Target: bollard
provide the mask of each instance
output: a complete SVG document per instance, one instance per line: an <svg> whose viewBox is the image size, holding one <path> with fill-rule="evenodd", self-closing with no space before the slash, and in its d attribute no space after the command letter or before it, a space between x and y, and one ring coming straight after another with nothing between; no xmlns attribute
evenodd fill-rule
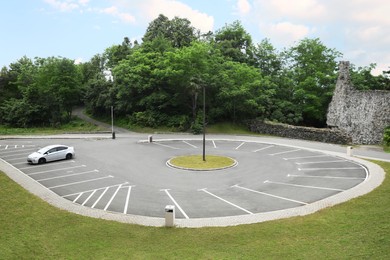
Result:
<svg viewBox="0 0 390 260"><path fill-rule="evenodd" d="M349 156L353 156L352 149L353 151L353 147L352 146L348 146L347 149L347 155Z"/></svg>
<svg viewBox="0 0 390 260"><path fill-rule="evenodd" d="M112 132L112 139L113 139L117 138L115 136L115 132Z"/></svg>
<svg viewBox="0 0 390 260"><path fill-rule="evenodd" d="M148 137L148 142L151 143L153 142L153 137L154 136L150 135Z"/></svg>
<svg viewBox="0 0 390 260"><path fill-rule="evenodd" d="M165 226L168 227L172 227L174 226L175 218L175 206L171 205L167 205L165 208Z"/></svg>

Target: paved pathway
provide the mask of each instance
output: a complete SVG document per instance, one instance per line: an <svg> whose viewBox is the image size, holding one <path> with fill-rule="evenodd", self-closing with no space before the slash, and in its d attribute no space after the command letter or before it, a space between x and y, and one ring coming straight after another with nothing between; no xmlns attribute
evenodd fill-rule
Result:
<svg viewBox="0 0 390 260"><path fill-rule="evenodd" d="M187 218L176 219L175 226L184 227L225 226L249 223L254 223L276 219L309 214L326 207L341 203L355 197L363 195L369 192L379 185L384 180L384 172L379 166L355 157L350 157L346 155L346 147L337 145L291 139L272 137L239 136L221 135L207 135L208 140L214 139L236 141L255 142L266 144L281 145L295 149L308 149L312 151L324 152L330 156L335 156L349 160L352 160L359 164L364 165L369 170L369 177L362 183L353 188L322 200L299 207L280 210L275 211L225 217L214 217L210 218L204 217L191 219ZM154 226L164 226L165 222L163 218L159 217L149 217L127 214L120 214L87 207L76 204L59 196L24 174L20 174L21 172L15 167L0 159L0 169L22 186L34 194L44 199L50 203L62 209L87 216L119 221L126 223L131 223ZM390 155L381 151L378 147L366 146L361 146L354 149L354 154L364 157L387 161L390 161ZM70 139L80 138L101 139L111 139L111 133L101 133L103 134L81 135L75 134L32 137L23 136L23 138L47 138ZM200 139L200 136L169 134L155 134L152 138L172 144L169 140ZM149 134L133 133L121 128L118 132L117 138L123 140L142 139L147 140ZM0 139L20 138L18 136L0 136ZM210 195L210 191L203 189L204 195ZM89 121L94 122L98 125L105 126L101 123L96 121ZM85 117L81 111L77 113L81 117ZM241 186L232 186L238 189L242 189ZM164 192L171 195L168 189ZM128 187L129 193L132 187ZM177 209L178 213L182 210Z"/></svg>

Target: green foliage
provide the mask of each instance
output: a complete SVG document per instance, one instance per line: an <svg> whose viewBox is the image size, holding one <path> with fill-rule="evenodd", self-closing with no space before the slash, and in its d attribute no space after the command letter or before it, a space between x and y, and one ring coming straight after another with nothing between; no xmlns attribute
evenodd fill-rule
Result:
<svg viewBox="0 0 390 260"><path fill-rule="evenodd" d="M369 66L363 67L358 67L357 69L352 65L350 70L351 80L355 88L362 90L390 90L390 71L386 72L385 71L382 75L374 76L372 73L376 66L376 64L370 64Z"/></svg>
<svg viewBox="0 0 390 260"><path fill-rule="evenodd" d="M81 73L72 60L64 58L56 58L52 57L47 59L37 58L34 63L30 60L24 58L20 60L15 64L11 66L11 72L17 75L11 78L8 84L17 86L19 93L15 93L15 97L5 100L0 107L0 114L1 116L0 123L14 126L23 127L38 125L50 125L54 126L70 120L73 107L79 103L80 97L80 91Z"/></svg>
<svg viewBox="0 0 390 260"><path fill-rule="evenodd" d="M203 90L205 90L205 97L207 120L211 123L226 122L240 123L256 118L284 123L323 127L326 123L326 112L332 96L337 76L337 67L336 60L342 56L338 51L327 47L318 39L303 39L291 47L279 53L268 38L254 45L251 37L239 21L226 25L214 33L210 32L201 36L187 19L176 17L170 20L165 15L161 15L150 23L143 38L143 43L132 42L126 36L121 44L113 45L83 64L75 65L72 60L61 58L37 58L33 61L25 57L0 71L0 123L20 126L39 125L59 125L70 119L72 108L76 105L84 103L88 111L95 116L104 116L110 113L111 106L115 107L116 118L122 118L129 124L139 127L166 127L197 132L197 117L203 109ZM378 77L370 75L374 65L352 71L352 81L363 89L372 89L373 84L378 89L389 89L389 71Z"/></svg>
<svg viewBox="0 0 390 260"><path fill-rule="evenodd" d="M390 147L390 126L386 128L384 132L384 136L383 139L384 145Z"/></svg>
<svg viewBox="0 0 390 260"><path fill-rule="evenodd" d="M143 42L151 42L158 38L163 38L169 41L172 47L176 48L180 48L185 46L189 46L195 39L195 28L191 26L189 19L175 17L174 19L170 20L164 15L160 14L159 17L152 21L149 25L143 38Z"/></svg>

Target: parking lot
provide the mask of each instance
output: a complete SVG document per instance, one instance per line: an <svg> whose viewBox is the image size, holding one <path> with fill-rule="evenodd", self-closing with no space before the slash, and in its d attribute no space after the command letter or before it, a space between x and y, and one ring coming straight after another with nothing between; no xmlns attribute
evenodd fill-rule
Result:
<svg viewBox="0 0 390 260"><path fill-rule="evenodd" d="M207 140L206 145L207 154L224 155L236 159L238 163L237 167L221 170L197 172L166 167L166 162L174 156L192 154L202 154L202 140L195 139L158 140L152 143L140 142L138 137L114 139L44 139L0 140L0 158L17 168L25 175L62 198L85 207L121 214L163 218L165 205L176 205L176 218L183 219L212 218L232 216L250 215L294 208L304 206L344 192L358 185L366 180L369 174L364 166L350 160L321 152L299 148L254 141L217 139ZM75 147L76 157L71 160L65 160L37 165L27 164L26 157L31 153L48 144L63 144Z"/></svg>

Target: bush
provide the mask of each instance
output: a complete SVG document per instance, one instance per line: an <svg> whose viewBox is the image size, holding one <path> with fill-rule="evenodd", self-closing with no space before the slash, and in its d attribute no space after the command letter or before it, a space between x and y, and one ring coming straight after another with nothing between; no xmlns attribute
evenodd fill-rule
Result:
<svg viewBox="0 0 390 260"><path fill-rule="evenodd" d="M383 141L385 146L390 146L390 126L386 128L384 132L384 134Z"/></svg>

